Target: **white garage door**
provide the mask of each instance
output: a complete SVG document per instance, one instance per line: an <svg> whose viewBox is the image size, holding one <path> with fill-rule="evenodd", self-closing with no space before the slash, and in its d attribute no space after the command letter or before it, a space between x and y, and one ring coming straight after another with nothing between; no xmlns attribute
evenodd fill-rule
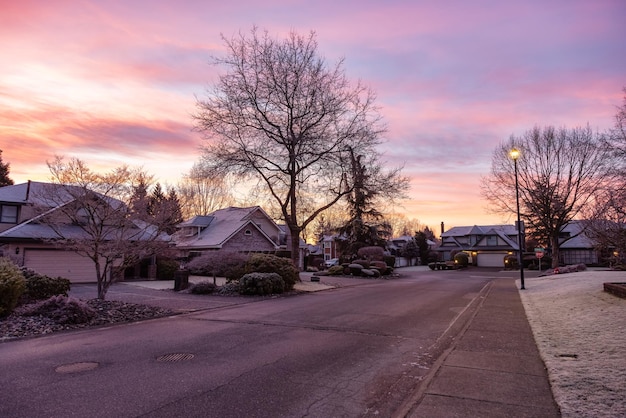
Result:
<svg viewBox="0 0 626 418"><path fill-rule="evenodd" d="M58 250L25 249L24 254L24 263L26 267L42 274L52 277L62 277L68 279L73 283L84 282L97 282L95 267L93 261L74 252Z"/></svg>
<svg viewBox="0 0 626 418"><path fill-rule="evenodd" d="M497 267L504 268L504 257L507 255L504 253L479 253L477 256L477 265L481 267Z"/></svg>

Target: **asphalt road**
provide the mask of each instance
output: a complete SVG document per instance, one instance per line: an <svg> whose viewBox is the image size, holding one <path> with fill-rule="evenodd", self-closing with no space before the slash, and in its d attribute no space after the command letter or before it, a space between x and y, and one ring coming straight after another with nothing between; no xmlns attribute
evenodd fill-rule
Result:
<svg viewBox="0 0 626 418"><path fill-rule="evenodd" d="M359 280L358 284L320 292L268 299L242 304L216 304L213 308L179 316L91 330L78 331L0 344L0 417L325 417L390 416L419 386L422 379L468 318L481 291L490 280L489 273L454 271L408 273L394 280Z"/></svg>

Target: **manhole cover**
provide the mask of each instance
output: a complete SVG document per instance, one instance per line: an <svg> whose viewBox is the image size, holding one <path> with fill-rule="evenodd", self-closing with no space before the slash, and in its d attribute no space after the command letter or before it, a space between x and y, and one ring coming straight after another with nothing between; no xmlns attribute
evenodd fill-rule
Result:
<svg viewBox="0 0 626 418"><path fill-rule="evenodd" d="M171 354L166 354L159 357L157 357L157 361L162 362L176 362L190 360L194 358L194 355L189 353L173 353Z"/></svg>
<svg viewBox="0 0 626 418"><path fill-rule="evenodd" d="M72 363L59 366L54 370L58 373L74 373L92 370L98 367L100 363L94 362L80 362L76 363Z"/></svg>

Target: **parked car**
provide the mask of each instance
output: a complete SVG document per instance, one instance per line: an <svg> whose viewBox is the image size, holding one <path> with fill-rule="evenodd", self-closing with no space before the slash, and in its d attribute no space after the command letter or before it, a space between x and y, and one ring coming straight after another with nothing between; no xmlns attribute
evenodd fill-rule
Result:
<svg viewBox="0 0 626 418"><path fill-rule="evenodd" d="M324 261L324 264L327 269L328 268L339 264L339 260L338 258L334 258Z"/></svg>

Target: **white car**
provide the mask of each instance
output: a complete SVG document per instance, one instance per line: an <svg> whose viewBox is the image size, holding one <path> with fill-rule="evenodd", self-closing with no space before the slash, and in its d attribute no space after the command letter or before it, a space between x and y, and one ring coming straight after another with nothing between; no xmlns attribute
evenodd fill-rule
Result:
<svg viewBox="0 0 626 418"><path fill-rule="evenodd" d="M328 268L339 264L339 260L338 258L335 258L327 260L324 263L325 267Z"/></svg>

